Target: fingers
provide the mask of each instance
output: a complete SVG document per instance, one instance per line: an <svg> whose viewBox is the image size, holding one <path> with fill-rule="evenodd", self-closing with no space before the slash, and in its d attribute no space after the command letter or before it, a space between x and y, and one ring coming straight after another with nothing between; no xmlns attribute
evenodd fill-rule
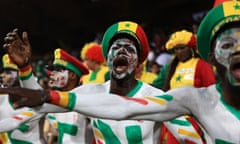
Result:
<svg viewBox="0 0 240 144"><path fill-rule="evenodd" d="M29 44L29 41L27 32L23 32L22 35L23 41L25 44Z"/></svg>
<svg viewBox="0 0 240 144"><path fill-rule="evenodd" d="M17 39L18 37L19 39L18 33L18 29L14 29L14 30L8 33L7 34L5 38L4 37L4 41L8 43Z"/></svg>
<svg viewBox="0 0 240 144"><path fill-rule="evenodd" d="M18 29L14 29L14 30L6 34L6 36L4 38L4 42L8 44L9 44L14 41L17 40L23 41L25 44L29 44L29 41L27 32L23 32L22 34L22 38L21 39L18 33Z"/></svg>
<svg viewBox="0 0 240 144"><path fill-rule="evenodd" d="M15 36L11 34L10 36L10 33L8 37L7 35L4 39L4 41L8 43L14 41L15 40Z"/></svg>
<svg viewBox="0 0 240 144"><path fill-rule="evenodd" d="M6 38L5 36L4 39L5 44L3 46L4 50L7 50L5 51L9 50L10 47L12 42L15 41L18 37L18 33L17 35L18 29L14 29L14 30L6 34Z"/></svg>
<svg viewBox="0 0 240 144"><path fill-rule="evenodd" d="M13 31L13 32L17 32L18 30L16 27Z"/></svg>
<svg viewBox="0 0 240 144"><path fill-rule="evenodd" d="M10 46L10 44L7 44L7 43L3 45L3 49L5 50L9 50L8 49Z"/></svg>

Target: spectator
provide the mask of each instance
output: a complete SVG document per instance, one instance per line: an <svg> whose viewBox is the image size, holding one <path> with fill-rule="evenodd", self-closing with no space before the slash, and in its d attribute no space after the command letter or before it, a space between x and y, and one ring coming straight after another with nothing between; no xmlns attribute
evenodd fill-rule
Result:
<svg viewBox="0 0 240 144"><path fill-rule="evenodd" d="M194 33L184 30L180 30L182 31L177 31L171 35L169 39L166 43L166 48L173 51L175 56L171 63L164 66L163 70L159 74L157 79L153 83L153 85L166 91L176 88L184 86L206 87L215 83L215 76L213 71L212 66L202 59L200 57L196 51L196 38ZM164 123L163 128L161 132L161 143L171 144L174 143L180 143L185 140L192 141L195 143L205 143L204 135L200 128L193 118L189 117L190 116L186 116L175 119L177 121L179 121L179 123L173 123L174 120L169 122ZM185 129L190 133L192 133L203 139L194 138L191 135L187 136L184 134L178 134L179 129ZM180 124L181 122L185 122L188 121L193 124L186 128ZM175 130L177 132L171 132Z"/></svg>
<svg viewBox="0 0 240 144"><path fill-rule="evenodd" d="M108 80L109 80L109 71L108 67L105 66L105 60L102 53L101 49L101 45L96 43L89 43L91 44L87 44L83 47L81 56L90 71L91 72L87 75L85 75L81 78L81 82L82 84L93 83L103 83Z"/></svg>
<svg viewBox="0 0 240 144"><path fill-rule="evenodd" d="M74 93L65 92L63 93L55 91L39 91L22 88L0 88L0 93L8 93L11 99L18 98L14 103L19 107L26 106L30 106L32 107L41 105L46 102L68 108L90 116L120 120L125 119L145 120L158 121L160 122L173 119L179 116L186 115L193 115L211 139L211 142L216 143L240 143L239 135L240 135L239 107L240 99L239 94L240 96L239 63L240 51L239 47L240 19L240 12L239 7L240 3L237 1L228 1L221 4L209 11L200 24L197 34L197 46L199 53L203 58L211 63L216 67L217 75L219 79L219 83L206 87L198 88L187 86L171 90L162 94L160 93L153 97L152 97L147 94L140 95L146 97L136 98L126 98L122 96L122 93L112 94L105 91L91 93L88 93L86 98L86 93L80 90ZM71 108L61 102L69 99L70 97L66 94L76 95L70 98L74 100L75 106ZM12 48L13 43L10 43L7 48ZM32 96L33 92L35 95L34 99ZM24 97L24 101L20 99Z"/></svg>
<svg viewBox="0 0 240 144"><path fill-rule="evenodd" d="M162 91L147 84L143 82L139 81L135 79L135 71L138 65L145 61L148 53L148 43L146 35L141 26L136 23L129 21L121 21L110 26L107 30L104 35L102 46L103 55L107 60L109 68L110 66L111 74L110 81L100 84L85 84L73 90L72 92L80 92L84 93L86 97L84 98L88 99L88 95L95 93L101 94L103 92L125 95L125 99L132 97L136 98L143 95L152 95L162 93ZM91 119L91 123L93 127L95 139L96 143L113 143L111 144L129 143L158 144L159 142L160 128L159 123L148 121L124 120L120 121L116 120L96 118L94 117L88 117ZM67 99L70 100L63 103L74 107L77 106L69 104L76 101L75 100ZM98 101L96 98L93 102L94 103ZM72 95L72 99L76 96ZM14 41L11 43L14 44ZM12 47L8 47L11 49ZM101 99L101 95L99 98ZM107 111L111 111L110 109Z"/></svg>

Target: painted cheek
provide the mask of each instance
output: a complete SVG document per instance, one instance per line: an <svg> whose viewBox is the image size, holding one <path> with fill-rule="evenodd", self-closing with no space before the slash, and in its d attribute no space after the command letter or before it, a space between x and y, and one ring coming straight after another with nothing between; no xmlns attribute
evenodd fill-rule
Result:
<svg viewBox="0 0 240 144"><path fill-rule="evenodd" d="M60 85L63 86L65 85L66 81L65 82L65 77L62 76L60 79Z"/></svg>
<svg viewBox="0 0 240 144"><path fill-rule="evenodd" d="M137 66L138 60L137 62L138 57L137 54L131 54L130 58L129 59L129 64L128 71L130 74L133 70L134 72L134 70Z"/></svg>
<svg viewBox="0 0 240 144"><path fill-rule="evenodd" d="M115 54L115 52L111 49L110 49L108 54L107 63L111 70L113 66L112 67L113 63L112 65L113 58Z"/></svg>
<svg viewBox="0 0 240 144"><path fill-rule="evenodd" d="M227 54L221 49L220 48L216 48L215 53L216 60L221 64L225 66L226 67L228 62L227 59Z"/></svg>
<svg viewBox="0 0 240 144"><path fill-rule="evenodd" d="M132 62L131 62L134 67L138 67L137 66L138 57L137 54L132 54L131 59Z"/></svg>
<svg viewBox="0 0 240 144"><path fill-rule="evenodd" d="M62 72L56 72L53 77L54 78L52 83L52 87L53 86L60 88L61 88L67 85L68 77L68 72L66 71Z"/></svg>
<svg viewBox="0 0 240 144"><path fill-rule="evenodd" d="M8 85L8 86L12 86L14 83L16 79L17 81L17 72L12 72L10 73L5 75L4 79L4 83Z"/></svg>

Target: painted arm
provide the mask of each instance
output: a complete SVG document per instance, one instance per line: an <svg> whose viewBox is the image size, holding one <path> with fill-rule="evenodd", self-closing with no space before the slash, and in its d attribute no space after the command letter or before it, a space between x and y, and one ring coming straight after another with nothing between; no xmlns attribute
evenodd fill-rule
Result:
<svg viewBox="0 0 240 144"><path fill-rule="evenodd" d="M19 68L19 78L21 86L22 87L33 89L42 89L41 85L37 82L37 79L33 74L32 66L30 64L22 68Z"/></svg>
<svg viewBox="0 0 240 144"><path fill-rule="evenodd" d="M169 120L178 116L185 114L191 115L191 113L197 113L197 105L196 97L200 97L200 94L198 94L198 90L191 87L180 88L169 91L169 92L154 96L142 95L142 98L128 98L126 97L99 91L95 93L90 91L84 92L84 84L76 91L70 92L48 91L38 91L29 89L19 88L12 89L4 88L0 88L0 93L9 93L11 98L25 98L21 101L17 99L14 103L19 107L24 106L28 106L32 107L40 105L44 102L47 102L67 109L76 111L85 115L90 116L109 119L123 120L124 119L141 119L159 121ZM93 87L89 88L93 91ZM32 97L33 94L36 97Z"/></svg>
<svg viewBox="0 0 240 144"><path fill-rule="evenodd" d="M186 100L188 96L190 97L193 93L190 92L191 90L186 91L185 89L181 89L167 93L157 96L147 96L143 95L143 98L129 98L122 96L106 93L89 94L89 93L83 94L79 88L79 91L71 92L62 92L50 91L50 103L55 104L68 109L77 111L85 115L102 118L109 119L123 120L124 119L142 119L147 120L162 121L171 119L184 114L191 114L188 108L189 100L191 101L191 99Z"/></svg>

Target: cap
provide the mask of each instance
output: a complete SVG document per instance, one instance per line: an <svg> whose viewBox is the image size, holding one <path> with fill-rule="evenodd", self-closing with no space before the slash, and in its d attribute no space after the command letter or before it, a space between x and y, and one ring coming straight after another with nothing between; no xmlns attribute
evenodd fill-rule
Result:
<svg viewBox="0 0 240 144"><path fill-rule="evenodd" d="M80 77L83 75L88 74L89 72L87 68L76 58L72 56L63 50L59 48L54 51L54 60L53 65L56 66L61 66L74 72Z"/></svg>
<svg viewBox="0 0 240 144"><path fill-rule="evenodd" d="M222 3L226 1L231 1L229 0L215 0L213 6L214 7L215 7Z"/></svg>
<svg viewBox="0 0 240 144"><path fill-rule="evenodd" d="M211 51L211 45L213 38L218 31L224 26L227 24L240 21L240 2L234 1L226 1L221 4L220 4L209 11L200 24L198 29L197 36L197 43L198 51L201 57L208 61L208 56Z"/></svg>
<svg viewBox="0 0 240 144"><path fill-rule="evenodd" d="M102 44L102 49L105 59L107 59L107 57L108 51L110 47L110 43L113 37L114 38L116 35L121 34L125 34L129 36L130 36L136 40L139 46L139 50L140 58L140 63L142 63L146 58L148 54L149 50L149 45L147 37L142 27L138 24L134 22L128 21L121 21L110 26L106 31L103 37Z"/></svg>
<svg viewBox="0 0 240 144"><path fill-rule="evenodd" d="M14 64L14 63L10 58L8 54L5 54L2 58L2 63L3 69L7 69L8 68L9 69L18 70L18 68L16 64Z"/></svg>
<svg viewBox="0 0 240 144"><path fill-rule="evenodd" d="M172 34L169 39L166 43L165 46L167 50L172 50L175 46L180 45L185 45L190 47L194 49L195 51L196 49L196 37L194 33L193 35L193 33L186 30L180 30L182 31L178 31Z"/></svg>

